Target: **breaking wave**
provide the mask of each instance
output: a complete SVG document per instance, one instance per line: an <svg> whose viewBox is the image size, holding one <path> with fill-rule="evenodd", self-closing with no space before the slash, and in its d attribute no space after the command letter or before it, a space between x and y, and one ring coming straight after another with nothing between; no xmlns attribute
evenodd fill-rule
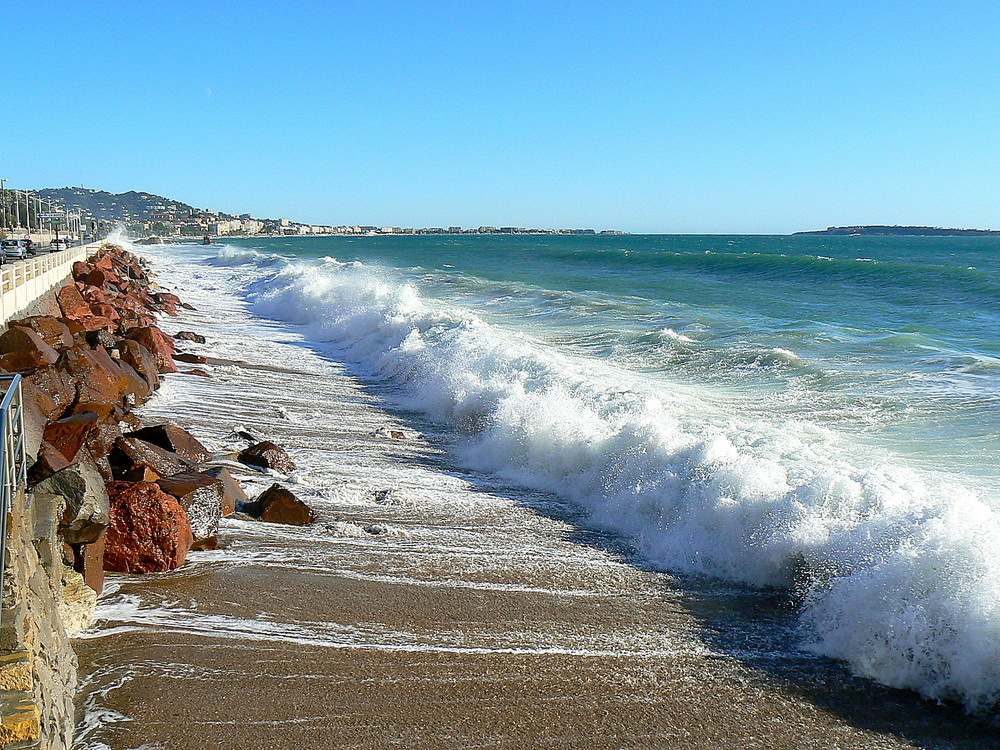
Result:
<svg viewBox="0 0 1000 750"><path fill-rule="evenodd" d="M1000 518L981 492L946 474L908 468L904 460L809 422L784 419L777 411L769 421L745 416L719 393L563 352L520 332L492 325L469 310L422 298L416 288L389 270L331 260L275 264L274 257L230 254L216 262L253 262L259 269L246 291L253 311L263 316L304 324L311 339L336 348L339 357L401 386L408 406L460 431L462 463L529 488L554 492L587 510L592 524L631 536L652 563L672 571L716 577L756 586L794 589L801 597L802 641L816 652L846 661L857 672L896 687L912 688L931 698L960 700L973 712L986 711L1000 700ZM791 362L795 354L775 349L771 356ZM665 330L662 335L683 343L686 337Z"/></svg>

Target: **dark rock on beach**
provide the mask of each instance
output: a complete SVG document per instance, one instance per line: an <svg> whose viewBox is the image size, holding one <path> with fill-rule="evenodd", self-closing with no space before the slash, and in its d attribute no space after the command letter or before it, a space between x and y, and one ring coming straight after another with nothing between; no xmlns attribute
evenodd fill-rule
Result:
<svg viewBox="0 0 1000 750"><path fill-rule="evenodd" d="M206 338L202 335L189 331L179 331L173 336L176 339L186 340L201 344L206 344Z"/></svg>
<svg viewBox="0 0 1000 750"><path fill-rule="evenodd" d="M306 525L315 521L317 517L313 509L295 496L292 492L278 484L274 484L266 490L253 502L244 504L238 509L243 513L261 521L294 525Z"/></svg>
<svg viewBox="0 0 1000 750"><path fill-rule="evenodd" d="M109 454L109 458L115 478L123 478L126 473L138 466L148 466L160 476L170 476L194 468L195 464L179 455L161 447L134 437L122 437L116 441L115 446Z"/></svg>
<svg viewBox="0 0 1000 750"><path fill-rule="evenodd" d="M289 473L295 469L295 464L284 449L269 441L262 441L241 451L237 458L239 462L257 467L268 468L285 473Z"/></svg>
<svg viewBox="0 0 1000 750"><path fill-rule="evenodd" d="M207 359L205 356L188 353L178 353L174 355L174 360L190 364L207 364Z"/></svg>
<svg viewBox="0 0 1000 750"><path fill-rule="evenodd" d="M174 424L166 423L147 427L127 433L127 436L137 438L177 454L190 461L198 463L205 461L212 455L208 449L186 430Z"/></svg>

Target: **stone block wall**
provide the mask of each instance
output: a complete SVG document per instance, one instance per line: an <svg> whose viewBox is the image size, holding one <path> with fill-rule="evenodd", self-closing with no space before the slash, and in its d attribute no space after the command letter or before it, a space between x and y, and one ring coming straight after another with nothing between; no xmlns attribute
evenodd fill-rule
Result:
<svg viewBox="0 0 1000 750"><path fill-rule="evenodd" d="M48 555L49 546L55 541L55 528L58 516L52 517L53 508L45 507L37 519L24 494L19 494L9 517L7 557L8 563L4 583L3 607L0 613L0 686L3 690L0 723L0 747L37 747L41 750L67 750L71 747L74 723L74 696L77 682L76 659L63 621L64 589L75 591L73 578L80 574L63 569L60 556ZM96 604L96 594L87 598L87 607Z"/></svg>

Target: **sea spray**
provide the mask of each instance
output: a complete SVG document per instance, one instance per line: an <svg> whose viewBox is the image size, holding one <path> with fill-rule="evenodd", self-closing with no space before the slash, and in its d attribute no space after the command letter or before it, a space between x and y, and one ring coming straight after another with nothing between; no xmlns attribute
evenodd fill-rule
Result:
<svg viewBox="0 0 1000 750"><path fill-rule="evenodd" d="M408 406L458 430L462 437L460 457L464 464L527 487L553 492L587 509L591 523L631 536L651 561L669 570L720 577L755 586L799 587L804 642L820 653L845 660L858 672L894 686L913 688L930 697L960 699L971 711L985 711L1000 700L1000 520L978 491L944 474L909 467L901 457L857 443L848 436L806 421L746 416L722 394L663 378L649 378L605 362L568 355L522 333L491 325L469 310L423 299L414 287L392 271L327 259L314 263L285 263L278 258L225 255L217 263L255 263L260 273L246 291L255 313L307 325L311 339L335 346L340 356L403 387Z"/></svg>

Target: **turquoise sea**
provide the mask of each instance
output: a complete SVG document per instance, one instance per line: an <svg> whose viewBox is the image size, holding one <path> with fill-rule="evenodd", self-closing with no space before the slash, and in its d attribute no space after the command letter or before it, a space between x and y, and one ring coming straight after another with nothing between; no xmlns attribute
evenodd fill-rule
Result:
<svg viewBox="0 0 1000 750"><path fill-rule="evenodd" d="M454 464L517 486L552 493L580 508L591 526L623 535L659 570L794 592L799 646L843 661L858 674L933 697L961 701L970 712L992 712L1000 696L1000 238L750 236L442 236L239 239L219 249L183 250L240 275L242 294L257 315L302 325L319 348L385 388L392 405L452 434Z"/></svg>

